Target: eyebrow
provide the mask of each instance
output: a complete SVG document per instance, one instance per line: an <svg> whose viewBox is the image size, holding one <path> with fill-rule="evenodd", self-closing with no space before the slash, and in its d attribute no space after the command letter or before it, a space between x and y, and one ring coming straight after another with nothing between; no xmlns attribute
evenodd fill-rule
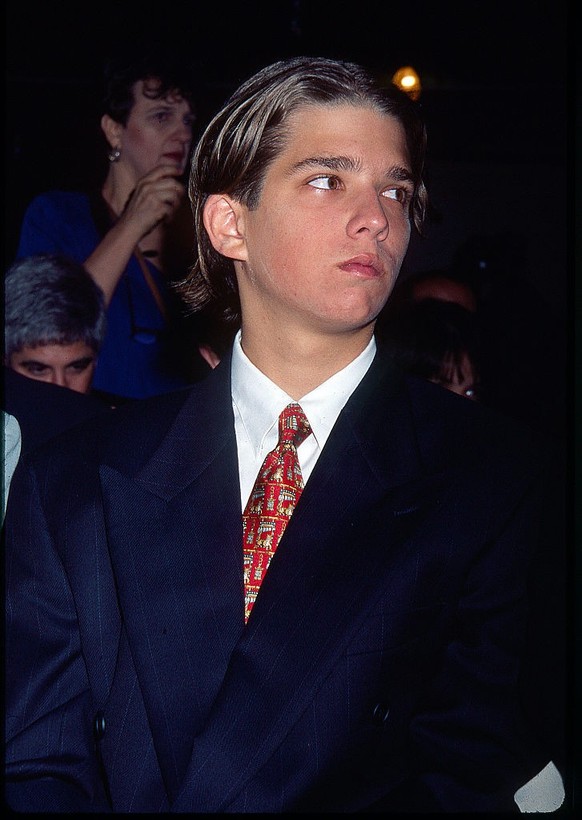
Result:
<svg viewBox="0 0 582 820"><path fill-rule="evenodd" d="M147 107L148 112L154 111L158 111L161 109L170 111L175 108L175 105L169 102L164 98L158 98L154 100L148 100Z"/></svg>
<svg viewBox="0 0 582 820"><path fill-rule="evenodd" d="M307 157L296 163L290 169L291 173L306 170L312 168L326 168L336 171L342 171L357 172L361 170L362 166L361 160L343 155L338 156L321 156ZM392 166L387 170L385 175L387 179L398 181L413 181L413 176L409 169L402 166Z"/></svg>
<svg viewBox="0 0 582 820"><path fill-rule="evenodd" d="M91 364L95 359L95 355L87 355L73 360L63 365L66 367ZM52 368L55 364L50 364L43 361L32 358L24 360L20 362L20 366L28 366L32 365Z"/></svg>
<svg viewBox="0 0 582 820"><path fill-rule="evenodd" d="M39 360L33 359L27 359L20 361L18 365L26 367L33 366L52 367L53 366Z"/></svg>

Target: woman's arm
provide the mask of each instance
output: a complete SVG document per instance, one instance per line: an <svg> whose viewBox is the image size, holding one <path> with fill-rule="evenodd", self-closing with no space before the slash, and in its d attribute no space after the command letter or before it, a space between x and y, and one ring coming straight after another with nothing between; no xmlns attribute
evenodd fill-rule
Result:
<svg viewBox="0 0 582 820"><path fill-rule="evenodd" d="M159 225L172 218L183 198L185 191L183 184L175 177L176 169L171 165L160 165L140 179L117 221L85 261L85 266L96 282L104 292L106 303L110 302L116 287L136 246Z"/></svg>

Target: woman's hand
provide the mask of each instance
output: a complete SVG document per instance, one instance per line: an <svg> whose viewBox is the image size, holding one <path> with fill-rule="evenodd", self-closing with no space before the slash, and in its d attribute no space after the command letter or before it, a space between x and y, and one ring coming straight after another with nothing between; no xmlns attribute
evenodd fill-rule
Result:
<svg viewBox="0 0 582 820"><path fill-rule="evenodd" d="M158 166L141 178L131 194L117 223L119 228L132 227L136 240L136 244L159 224L171 218L185 196L185 186L176 177L176 166L168 164Z"/></svg>
<svg viewBox="0 0 582 820"><path fill-rule="evenodd" d="M84 263L86 268L104 292L106 304L110 302L116 287L132 254L142 239L159 225L172 217L185 195L185 187L176 176L177 172L176 165L164 164L156 167L139 180L117 220Z"/></svg>

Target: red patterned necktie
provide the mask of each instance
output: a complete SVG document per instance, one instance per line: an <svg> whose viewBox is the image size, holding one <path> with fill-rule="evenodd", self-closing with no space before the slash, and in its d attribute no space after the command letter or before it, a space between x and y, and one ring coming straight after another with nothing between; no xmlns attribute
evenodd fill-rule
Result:
<svg viewBox="0 0 582 820"><path fill-rule="evenodd" d="M275 448L267 455L259 472L243 515L244 580L245 594L245 623L247 622L261 583L267 571L269 564L303 489L303 480L296 449L311 434L311 427L300 406L292 402L284 409L279 417L279 439Z"/></svg>

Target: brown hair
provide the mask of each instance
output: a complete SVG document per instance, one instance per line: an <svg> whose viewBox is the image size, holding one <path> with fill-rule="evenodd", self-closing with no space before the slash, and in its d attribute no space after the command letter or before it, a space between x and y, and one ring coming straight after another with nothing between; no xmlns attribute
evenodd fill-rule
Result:
<svg viewBox="0 0 582 820"><path fill-rule="evenodd" d="M415 103L394 85L382 86L368 71L356 64L323 58L299 57L275 63L262 69L239 87L207 126L193 154L189 186L189 194L194 216L197 257L187 277L176 286L187 305L194 311L212 302L219 302L224 319L234 323L240 320L240 306L233 263L214 250L203 224L203 209L209 194L226 193L252 210L258 205L266 172L270 164L284 147L286 135L285 125L290 115L300 106L311 104L327 105L350 104L370 106L397 119L403 126L410 158L414 185L410 214L416 228L420 232L426 208L427 194L422 178L426 145L426 131Z"/></svg>

